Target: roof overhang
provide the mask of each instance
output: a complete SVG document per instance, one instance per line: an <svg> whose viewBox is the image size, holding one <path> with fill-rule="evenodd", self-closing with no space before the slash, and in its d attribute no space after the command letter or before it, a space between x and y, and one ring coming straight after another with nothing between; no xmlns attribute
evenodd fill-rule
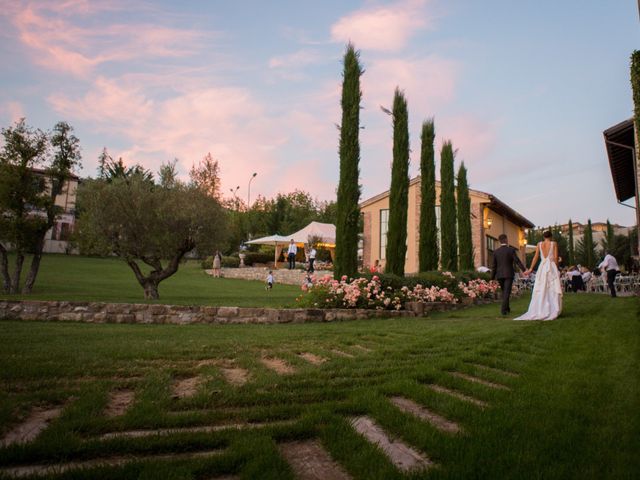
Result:
<svg viewBox="0 0 640 480"><path fill-rule="evenodd" d="M485 204L486 207L508 219L516 225L525 228L534 228L535 224L510 207L493 195L489 194L489 202Z"/></svg>
<svg viewBox="0 0 640 480"><path fill-rule="evenodd" d="M609 128L603 132L611 172L616 195L618 201L622 202L636 196L636 184L634 168L634 154L635 150L634 129L633 119L629 119Z"/></svg>

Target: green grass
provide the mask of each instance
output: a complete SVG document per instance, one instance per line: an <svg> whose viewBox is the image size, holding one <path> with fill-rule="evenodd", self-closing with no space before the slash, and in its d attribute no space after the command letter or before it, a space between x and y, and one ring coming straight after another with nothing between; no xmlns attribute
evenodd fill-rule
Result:
<svg viewBox="0 0 640 480"><path fill-rule="evenodd" d="M194 459L145 460L117 467L97 467L85 472L71 471L53 478L185 478L203 479L231 473L246 478L290 479L294 473L277 451L280 443L315 437L355 479L423 478L428 479L568 479L632 479L640 470L640 328L638 299L591 295L567 295L564 315L554 322L514 322L501 318L495 305L441 314L425 319L382 319L324 324L189 326L0 322L0 434L15 425L35 405L63 404L66 410L31 444L0 448L0 467L87 459L220 449L220 456ZM350 428L349 417L366 413L394 437L427 454L439 467L403 477L383 453ZM242 422L272 422L284 420L292 422L254 430L223 430L212 433L185 433L144 438L99 440L101 434L115 431ZM460 424L465 433L451 436L399 410L388 401L388 396L404 396ZM123 417L107 418L102 413L111 389L126 387L136 391L135 403ZM232 361L252 374L249 384L233 388L224 381L219 366L199 361ZM195 397L176 400L170 396L173 380L195 375L206 378ZM297 369L297 373L283 377L269 370L259 361L262 356L282 357ZM485 409L426 388L433 382L489 403ZM508 386L510 390L497 390L450 375L454 370ZM328 359L323 365L312 365L299 358L299 352L311 352ZM477 363L520 374L519 378L473 366ZM526 309L527 298L513 302L514 316ZM338 357L334 348L353 354L353 358Z"/></svg>
<svg viewBox="0 0 640 480"><path fill-rule="evenodd" d="M32 296L14 296L0 295L0 299L64 300L127 303L145 303L143 290L136 280L134 274L124 261L114 258L100 258L60 255L44 255ZM295 304L295 299L301 292L299 286L276 284L271 292L264 291L265 282L230 279L216 279L206 274L198 261L188 261L180 265L177 273L159 285L160 300L155 303L183 305L202 305L256 307L277 307ZM24 270L26 276L27 266Z"/></svg>

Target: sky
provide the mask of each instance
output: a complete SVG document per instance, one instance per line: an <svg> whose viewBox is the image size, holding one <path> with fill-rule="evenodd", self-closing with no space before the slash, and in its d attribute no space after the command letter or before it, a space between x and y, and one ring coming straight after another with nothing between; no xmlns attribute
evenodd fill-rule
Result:
<svg viewBox="0 0 640 480"><path fill-rule="evenodd" d="M210 152L219 162L223 195L231 198L233 189L242 200L303 189L319 200L334 200L339 176L338 152L342 58L350 40L359 52L363 68L362 89L360 180L363 200L389 189L392 148L392 120L379 107L391 108L396 86L406 94L410 120L411 178L419 174L420 130L423 120L435 118L437 153L443 140L451 140L456 151L456 165L466 163L471 188L493 194L539 226L588 219L634 225L636 211L617 204L603 140L602 130L631 117L633 108L629 76L629 56L640 44L640 24L637 1L406 0L384 1L322 0L169 1L71 0L32 1L0 0L0 126L7 127L23 116L30 126L50 130L60 119L71 123L81 143L83 156L82 176L96 176L98 154L106 147L111 156L156 172L162 163L178 159L178 171L185 179L191 166Z"/></svg>

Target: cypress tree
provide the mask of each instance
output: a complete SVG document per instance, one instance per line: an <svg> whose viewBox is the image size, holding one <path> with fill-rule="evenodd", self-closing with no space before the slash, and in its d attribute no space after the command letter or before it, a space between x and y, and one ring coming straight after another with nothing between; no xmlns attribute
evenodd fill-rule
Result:
<svg viewBox="0 0 640 480"><path fill-rule="evenodd" d="M569 265L575 265L575 256L576 258L575 252L573 232L573 227L571 218L569 219L568 226L568 261Z"/></svg>
<svg viewBox="0 0 640 480"><path fill-rule="evenodd" d="M393 111L393 157L389 204L389 214L387 238L385 272L403 276L406 256L407 221L409 179L409 141L407 104L403 93L397 87L394 94Z"/></svg>
<svg viewBox="0 0 640 480"><path fill-rule="evenodd" d="M456 271L458 266L457 257L456 208L454 180L454 154L452 145L450 141L445 141L441 150L441 170L440 174L441 188L440 200L441 210L441 265L443 270L448 271Z"/></svg>
<svg viewBox="0 0 640 480"><path fill-rule="evenodd" d="M588 221L587 227L585 228L583 241L584 249L584 258L585 266L591 270L595 267L596 256L595 249L595 245L593 241L592 223L590 219Z"/></svg>
<svg viewBox="0 0 640 480"><path fill-rule="evenodd" d="M337 194L336 217L336 245L334 271L335 278L339 278L343 275L354 276L357 272L357 255L360 189L359 182L359 162L360 156L359 133L360 128L359 119L361 95L360 84L360 77L363 73L359 60L359 54L350 42L346 50L343 61L344 66L341 103L342 111L342 119L340 129L339 153L340 161L340 176Z"/></svg>
<svg viewBox="0 0 640 480"><path fill-rule="evenodd" d="M467 177L467 170L463 162L459 168L457 176L457 221L459 244L459 269L465 271L474 270L474 259L472 239L471 216L469 191Z"/></svg>
<svg viewBox="0 0 640 480"><path fill-rule="evenodd" d="M609 250L609 251L614 248L615 237L614 232L613 226L611 224L609 220L607 220L607 224L606 239L604 247L605 251Z"/></svg>
<svg viewBox="0 0 640 480"><path fill-rule="evenodd" d="M438 240L438 230L435 207L436 194L435 173L434 148L435 130L434 119L423 122L421 136L421 159L420 163L421 181L421 194L419 238L419 271L437 270L439 261Z"/></svg>

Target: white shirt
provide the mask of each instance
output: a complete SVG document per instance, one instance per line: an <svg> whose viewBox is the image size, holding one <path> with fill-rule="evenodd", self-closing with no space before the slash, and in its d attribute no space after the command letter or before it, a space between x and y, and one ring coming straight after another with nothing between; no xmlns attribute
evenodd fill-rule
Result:
<svg viewBox="0 0 640 480"><path fill-rule="evenodd" d="M294 253L292 254L297 254L297 246L294 242L293 244L290 244L288 250L288 254Z"/></svg>
<svg viewBox="0 0 640 480"><path fill-rule="evenodd" d="M267 283L274 283L273 275L271 274L270 273L267 277Z"/></svg>
<svg viewBox="0 0 640 480"><path fill-rule="evenodd" d="M605 268L607 271L612 270L619 270L619 267L617 262L615 258L611 254L607 254L604 259L599 266L600 269Z"/></svg>
<svg viewBox="0 0 640 480"><path fill-rule="evenodd" d="M592 273L590 272L586 272L582 274L583 281L586 283L587 282L592 278Z"/></svg>
<svg viewBox="0 0 640 480"><path fill-rule="evenodd" d="M309 253L309 258L311 259L315 259L316 257L317 252L316 252L315 248L312 248Z"/></svg>

